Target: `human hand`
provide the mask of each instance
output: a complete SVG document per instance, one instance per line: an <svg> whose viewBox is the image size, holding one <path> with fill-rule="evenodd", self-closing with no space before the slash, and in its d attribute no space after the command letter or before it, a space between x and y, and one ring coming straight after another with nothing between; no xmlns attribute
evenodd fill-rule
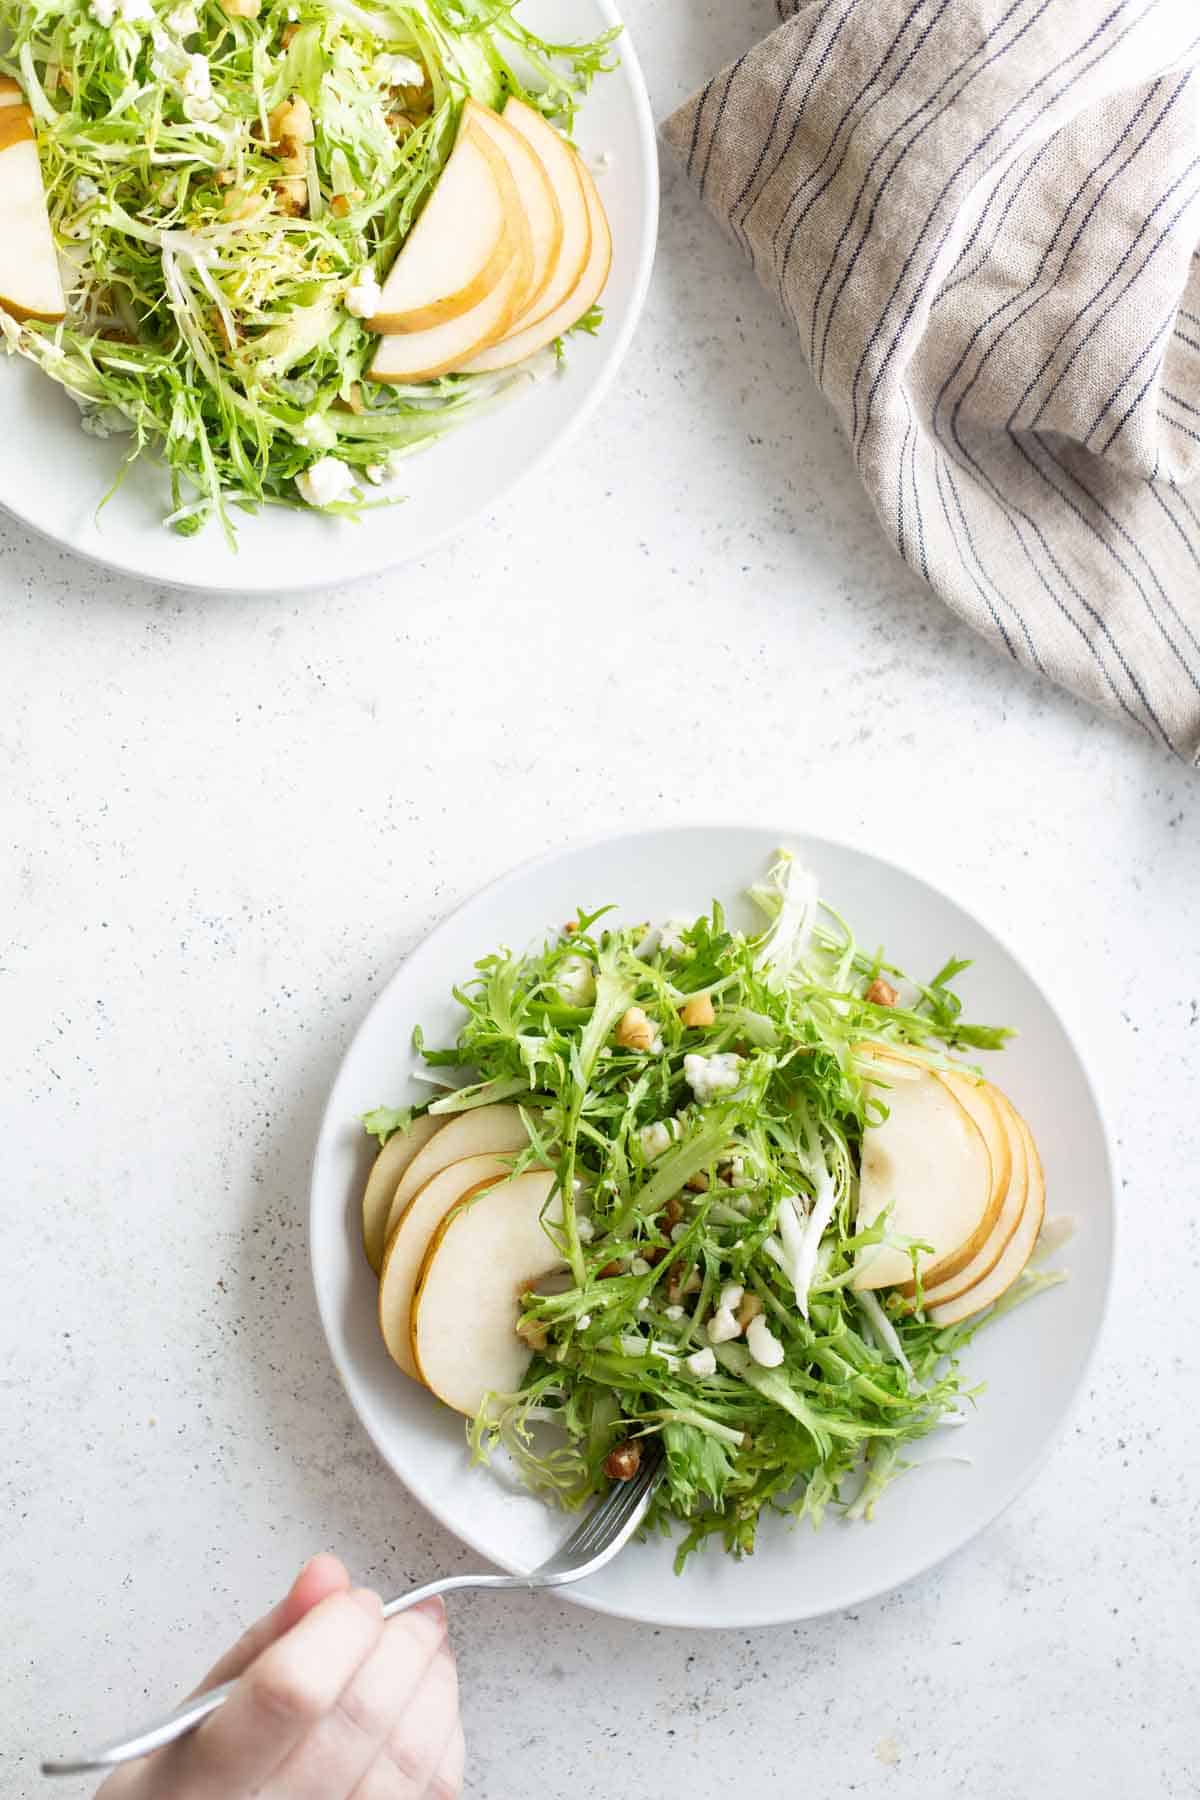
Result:
<svg viewBox="0 0 1200 1800"><path fill-rule="evenodd" d="M97 1792L96 1800L335 1800L458 1800L465 1760L455 1668L441 1602L426 1602L385 1623L377 1595L352 1587L346 1569L333 1556L321 1555L307 1565L285 1598L214 1666L197 1692L238 1677L238 1686L223 1706L187 1737L111 1775Z"/></svg>

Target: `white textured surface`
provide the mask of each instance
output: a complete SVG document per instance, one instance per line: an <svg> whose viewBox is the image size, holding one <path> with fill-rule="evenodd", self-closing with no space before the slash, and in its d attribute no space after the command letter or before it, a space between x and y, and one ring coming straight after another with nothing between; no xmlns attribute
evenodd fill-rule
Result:
<svg viewBox="0 0 1200 1800"><path fill-rule="evenodd" d="M592 430L537 487L420 570L306 601L203 602L122 586L0 524L0 1111L8 1292L0 1318L5 1543L0 1555L0 1794L34 1795L33 1755L119 1726L174 1692L323 1543L386 1589L464 1561L387 1476L358 1431L326 1360L310 1295L302 1222L316 1113L347 1038L382 977L443 911L503 866L565 839L659 819L764 816L854 837L919 866L1007 929L1103 1053L1125 1174L1123 1249L1110 1328L1075 1428L1030 1492L976 1545L908 1591L814 1626L734 1637L647 1632L538 1599L465 1598L455 1605L476 1800L542 1795L964 1796L1158 1800L1196 1794L1197 1473L1197 1058L1200 1053L1200 842L1195 775L989 654L917 588L880 541L840 443L767 302L668 169L662 249L651 304L624 378ZM638 38L660 112L775 16L765 0L645 7Z"/></svg>

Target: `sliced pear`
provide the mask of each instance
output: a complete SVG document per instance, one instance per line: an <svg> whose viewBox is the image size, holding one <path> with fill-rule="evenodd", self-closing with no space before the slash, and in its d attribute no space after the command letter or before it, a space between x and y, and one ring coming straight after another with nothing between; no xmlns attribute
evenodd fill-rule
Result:
<svg viewBox="0 0 1200 1800"><path fill-rule="evenodd" d="M514 366L569 331L598 299L608 279L612 257L612 240L607 220L595 182L581 160L576 158L580 178L586 196L591 226L591 245L588 260L578 283L557 308L532 325L520 322L501 339L462 367L462 373L486 373Z"/></svg>
<svg viewBox="0 0 1200 1800"><path fill-rule="evenodd" d="M540 158L524 137L501 117L472 99L467 99L463 118L490 140L508 164L530 230L533 264L529 293L514 324L528 317L546 291L558 265L563 236L562 210L547 172Z"/></svg>
<svg viewBox="0 0 1200 1800"><path fill-rule="evenodd" d="M445 1117L426 1113L413 1120L406 1130L395 1133L381 1148L373 1163L363 1196L362 1215L364 1249L370 1266L378 1274L381 1267L391 1206L401 1178L413 1160L429 1141L446 1123Z"/></svg>
<svg viewBox="0 0 1200 1800"><path fill-rule="evenodd" d="M1023 1272L1036 1244L1045 1215L1045 1189L1044 1174L1033 1137L1025 1121L1013 1111L1024 1145L1028 1169L1028 1195L1019 1224L997 1261L984 1277L956 1298L927 1309L927 1316L937 1325L950 1325L975 1315L994 1303L1008 1290Z"/></svg>
<svg viewBox="0 0 1200 1800"><path fill-rule="evenodd" d="M23 100L22 90L17 82L10 77L0 76L0 108L22 104Z"/></svg>
<svg viewBox="0 0 1200 1800"><path fill-rule="evenodd" d="M529 1139L518 1108L512 1105L495 1104L450 1115L436 1137L422 1148L403 1172L394 1193L385 1228L385 1242L392 1236L405 1209L415 1194L434 1176L450 1165L470 1157L487 1154L511 1156L527 1147Z"/></svg>
<svg viewBox="0 0 1200 1800"><path fill-rule="evenodd" d="M503 334L518 309L528 284L532 261L527 233L523 250L514 256L494 289L470 311L426 330L383 336L368 373L370 379L385 383L404 384L427 380L457 370L492 345Z"/></svg>
<svg viewBox="0 0 1200 1800"><path fill-rule="evenodd" d="M591 250L592 220L581 172L583 166L568 142L534 109L516 98L509 98L502 115L503 122L521 135L537 156L554 192L562 220L562 237L555 269L544 291L530 302L517 322L521 328L534 325L560 308L577 287L587 266Z"/></svg>
<svg viewBox="0 0 1200 1800"><path fill-rule="evenodd" d="M415 1289L411 1319L411 1351L421 1379L441 1401L470 1417L477 1413L488 1392L512 1393L519 1385L533 1353L517 1334L521 1295L527 1287L563 1265L562 1251L549 1237L543 1219L555 1180L550 1171L531 1171L513 1180L481 1189L453 1209L432 1236ZM561 1222L561 1207L553 1204L547 1216L550 1222Z"/></svg>
<svg viewBox="0 0 1200 1800"><path fill-rule="evenodd" d="M445 1216L471 1192L505 1178L511 1171L511 1160L492 1154L467 1158L440 1171L418 1191L402 1215L386 1246L381 1270L378 1314L381 1332L390 1355L405 1373L415 1379L421 1379L410 1349L410 1329L413 1294L430 1241Z"/></svg>
<svg viewBox="0 0 1200 1800"><path fill-rule="evenodd" d="M1019 1119L1005 1097L997 1089L989 1088L989 1096L1004 1124L1010 1154L1011 1176L1001 1211L984 1244L972 1259L950 1277L939 1279L935 1285L923 1288L923 1303L927 1308L952 1301L989 1275L1014 1235L1024 1215L1030 1189L1028 1159ZM915 1291L909 1283L902 1291L911 1296Z"/></svg>
<svg viewBox="0 0 1200 1800"><path fill-rule="evenodd" d="M366 322L369 328L381 333L420 332L470 312L493 291L513 258L513 185L505 162L486 136L464 124L429 200L397 256L384 283L378 312Z"/></svg>
<svg viewBox="0 0 1200 1800"><path fill-rule="evenodd" d="M7 84L0 98L0 307L19 321L32 319L55 323L65 317L65 298L48 215L43 179L34 135L32 116L15 84Z"/></svg>
<svg viewBox="0 0 1200 1800"><path fill-rule="evenodd" d="M860 1229L869 1226L889 1207L889 1229L929 1243L933 1250L919 1253L919 1268L935 1281L944 1266L961 1267L984 1243L998 1211L987 1144L979 1128L954 1095L928 1068L907 1062L893 1065L881 1056L881 1080L888 1083L888 1116L881 1125L868 1126L863 1135L857 1220ZM861 1253L855 1288L874 1289L900 1284L911 1277L912 1261L904 1251L887 1246L873 1246Z"/></svg>
<svg viewBox="0 0 1200 1800"><path fill-rule="evenodd" d="M1003 1214L1012 1178L1013 1164L1012 1136L1017 1135L1015 1125L1010 1129L997 1103L994 1090L987 1084L960 1069L934 1070L936 1078L943 1083L973 1120L987 1145L992 1172L993 1192L989 1210L992 1222L984 1243L972 1257L958 1256L949 1258L941 1265L937 1278L939 1283L953 1279L967 1263L976 1264L991 1244ZM909 1295L915 1293L915 1283L910 1280L899 1287L902 1293ZM1002 1240L995 1248L996 1257L1004 1246Z"/></svg>

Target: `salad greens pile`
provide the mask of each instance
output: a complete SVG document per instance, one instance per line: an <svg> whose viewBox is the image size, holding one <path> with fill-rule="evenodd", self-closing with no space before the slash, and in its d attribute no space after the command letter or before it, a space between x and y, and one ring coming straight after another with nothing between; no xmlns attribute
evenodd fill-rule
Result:
<svg viewBox="0 0 1200 1800"><path fill-rule="evenodd" d="M859 1148L865 1123L883 1116L886 1096L863 1045L901 1044L940 1067L949 1051L996 1051L1009 1033L965 1021L951 983L967 965L955 959L922 984L858 946L848 924L818 897L814 880L785 853L752 895L767 920L757 935L734 930L719 906L689 924L605 928L606 913L583 914L536 953L489 955L458 994L467 1017L454 1047L430 1050L415 1036L431 1077L451 1088L432 1103L442 1113L509 1099L522 1107L531 1143L515 1168L552 1167L562 1207L563 1280L526 1295L519 1331L538 1349L520 1393L490 1397L470 1431L480 1458L502 1445L532 1489L571 1508L606 1486L605 1459L629 1438L661 1433L668 1465L651 1522L684 1522L677 1563L712 1534L736 1554L751 1552L764 1508L818 1521L832 1504L868 1516L879 1493L905 1468L904 1447L960 1417L966 1393L956 1357L981 1320L940 1329L896 1296L886 1303L850 1287L856 1253L880 1241L918 1248L889 1234L886 1217L856 1229ZM758 1355L705 1329L716 1312L746 1304L761 1317ZM383 1141L413 1115L383 1107L365 1122ZM1055 1278L1028 1274L994 1310L1006 1309ZM876 1004L864 996L881 974L897 983L897 1004Z"/></svg>
<svg viewBox="0 0 1200 1800"><path fill-rule="evenodd" d="M383 279L449 154L465 98L498 107L513 93L568 128L593 75L611 65L611 33L591 43L551 45L520 25L511 0L81 0L0 0L0 71L17 79L32 110L55 237L67 267L68 317L64 325L18 324L0 310L0 336L72 393L94 434L130 433L130 459L150 446L167 461L173 490L169 524L188 534L216 514L232 541L230 506L252 510L265 501L303 504L295 482L321 458L333 456L368 484L496 394L516 377L448 377L403 388L363 381L375 342L346 302L356 285ZM353 515L360 504L349 494L328 509Z"/></svg>

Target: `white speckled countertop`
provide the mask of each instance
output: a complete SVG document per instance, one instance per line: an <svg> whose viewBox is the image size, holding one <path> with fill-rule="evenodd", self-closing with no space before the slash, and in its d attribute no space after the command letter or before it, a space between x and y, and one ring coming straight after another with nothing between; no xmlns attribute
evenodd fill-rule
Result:
<svg viewBox="0 0 1200 1800"><path fill-rule="evenodd" d="M1200 1793L1196 1692L1198 1483L1196 1167L1200 1166L1200 795L1196 774L990 654L918 587L880 539L841 442L768 302L668 167L660 258L648 311L623 377L592 428L546 476L422 568L300 601L199 600L129 586L70 560L0 518L0 1158L9 1294L0 1311L1 1560L0 1795L35 1795L34 1755L122 1726L184 1684L317 1546L335 1547L361 1577L390 1590L465 1561L382 1467L349 1411L320 1339L305 1257L306 1175L319 1107L351 1031L395 962L453 904L506 865L571 838L664 820L754 816L857 838L983 904L1087 1028L1106 1075L1125 1177L1123 1254L1108 1333L1071 1432L1032 1488L980 1541L906 1591L818 1624L745 1636L649 1631L534 1598L455 1602L475 1800L687 1793L696 1796L1164 1800ZM775 17L767 0L632 8L659 114Z"/></svg>

